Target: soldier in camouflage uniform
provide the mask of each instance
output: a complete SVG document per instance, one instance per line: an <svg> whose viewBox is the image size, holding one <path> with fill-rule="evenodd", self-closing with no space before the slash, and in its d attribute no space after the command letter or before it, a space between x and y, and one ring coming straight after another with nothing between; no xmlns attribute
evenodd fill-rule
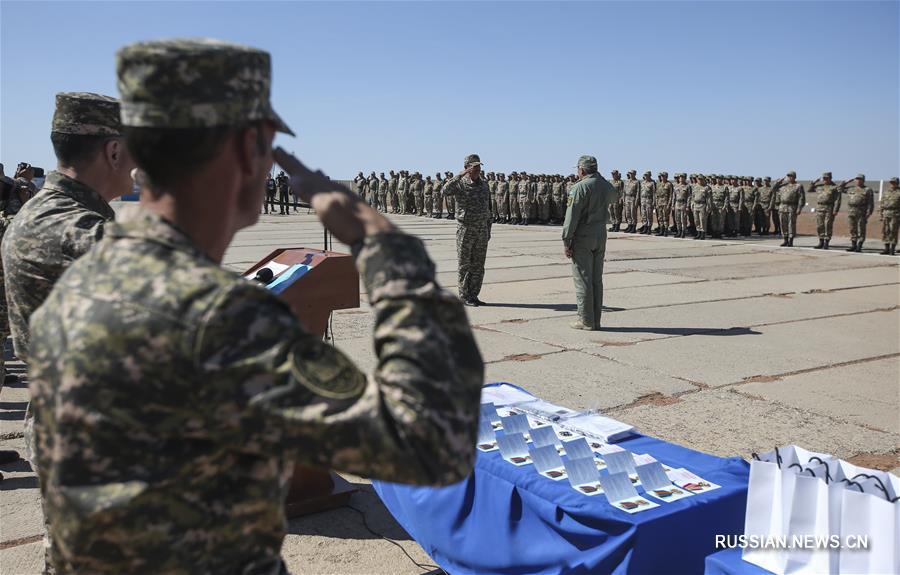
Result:
<svg viewBox="0 0 900 575"><path fill-rule="evenodd" d="M655 204L656 183L652 179L652 171L646 171L643 175L643 177L639 184L641 228L637 231L642 234L650 235L653 222L653 215Z"/></svg>
<svg viewBox="0 0 900 575"><path fill-rule="evenodd" d="M482 287L487 249L491 234L490 192L486 181L482 175L480 157L474 153L464 159L464 170L445 183L444 194L455 199L457 204L457 230L456 241L458 261L458 289L460 297L467 306L485 305L478 297Z"/></svg>
<svg viewBox="0 0 900 575"><path fill-rule="evenodd" d="M880 214L882 222L882 240L885 245L885 249L880 253L883 255L896 255L896 248L898 240L898 227L900 227L900 178L894 177L890 179L889 188L882 193L882 197L880 203Z"/></svg>
<svg viewBox="0 0 900 575"><path fill-rule="evenodd" d="M414 213L419 216L424 216L424 183L422 176L419 172L415 172L410 187L410 193L414 201L415 211Z"/></svg>
<svg viewBox="0 0 900 575"><path fill-rule="evenodd" d="M494 173L488 173L486 177L490 194L491 202L491 212L492 220L495 224L499 219L498 210L497 197L496 199L497 183Z"/></svg>
<svg viewBox="0 0 900 575"><path fill-rule="evenodd" d="M851 247L847 251L861 252L866 236L866 231L868 219L874 211L874 192L865 185L865 174L858 174L855 179L855 184L847 190L848 220L850 231Z"/></svg>
<svg viewBox="0 0 900 575"><path fill-rule="evenodd" d="M555 175L551 187L552 211L551 222L555 224L559 224L563 223L567 206L567 197L565 187L565 181L561 175Z"/></svg>
<svg viewBox="0 0 900 575"><path fill-rule="evenodd" d="M423 211L422 215L427 216L431 216L433 209L434 185L431 176L427 176L424 183L423 195L424 201Z"/></svg>
<svg viewBox="0 0 900 575"><path fill-rule="evenodd" d="M523 171L520 175L519 182L517 189L517 199L519 207L520 217L520 225L528 225L530 222L531 200L532 194L532 176Z"/></svg>
<svg viewBox="0 0 900 575"><path fill-rule="evenodd" d="M551 210L551 186L546 175L540 175L535 184L535 191L537 219L538 223L545 225L550 224Z"/></svg>
<svg viewBox="0 0 900 575"><path fill-rule="evenodd" d="M743 189L736 180L729 179L729 184L724 177L719 176L717 184L723 187L727 196L727 200L725 210L724 227L722 235L728 237L737 237L739 236L742 219L741 216L741 210L743 203Z"/></svg>
<svg viewBox="0 0 900 575"><path fill-rule="evenodd" d="M694 239L706 240L706 235L705 226L707 219L707 213L709 205L711 201L711 188L706 183L706 178L703 174L697 176L697 183L690 186L690 208L694 215L694 221L697 231Z"/></svg>
<svg viewBox="0 0 900 575"><path fill-rule="evenodd" d="M758 201L758 190L753 185L752 179L748 178L742 178L742 188L743 202L742 206L740 231L743 236L748 237L751 235L752 227L756 217L756 212L759 206Z"/></svg>
<svg viewBox="0 0 900 575"><path fill-rule="evenodd" d="M456 205L457 201L454 195L450 195L444 194L445 203L448 214L447 219L452 220L456 219ZM449 180L453 178L453 173L449 171L445 171L445 176L444 189L449 181Z"/></svg>
<svg viewBox="0 0 900 575"><path fill-rule="evenodd" d="M773 192L778 194L781 225L783 241L780 247L792 247L794 238L796 234L796 220L806 203L805 189L796 180L796 174L793 170L787 173L788 183L784 183L784 177L773 185Z"/></svg>
<svg viewBox="0 0 900 575"><path fill-rule="evenodd" d="M510 185L506 178L505 174L501 173L498 176L497 189L495 195L497 199L498 215L498 222L506 224L510 223Z"/></svg>
<svg viewBox="0 0 900 575"><path fill-rule="evenodd" d="M440 172L436 172L434 180L434 198L432 212L431 214L433 219L441 219L443 215L443 203L444 205L443 188L445 183Z"/></svg>
<svg viewBox="0 0 900 575"><path fill-rule="evenodd" d="M600 329L603 297L603 286L602 277L607 236L606 224L609 203L615 199L616 191L597 171L597 160L591 156L581 156L578 161L578 180L569 191L569 200L562 235L565 256L572 260L572 271L575 288L578 313L578 320L569 325L575 329L591 331Z"/></svg>
<svg viewBox="0 0 900 575"><path fill-rule="evenodd" d="M374 311L378 367L368 378L342 353L304 329L284 302L265 288L221 267L220 261L237 228L255 223L275 131L291 132L269 105L269 57L263 51L208 41L171 41L131 45L117 53L117 70L128 143L148 181L140 210L126 221L109 225L98 247L74 263L33 318L30 376L36 416L40 483L53 536L52 559L58 573L287 573L280 554L286 526L283 503L294 463L390 480L437 485L460 481L471 472L484 367L460 302L437 285L434 266L419 239L403 234L349 190L313 171L279 148L274 156L293 176L292 183L319 214L329 213L329 227L339 241L351 245ZM182 165L180 151L204 142L184 135L184 128L223 134L211 160L196 165ZM186 203L205 198L214 214L187 236L178 223L197 217ZM189 172L221 186L184 188L171 195L169 185ZM217 168L244 164L252 170Z"/></svg>
<svg viewBox="0 0 900 575"><path fill-rule="evenodd" d="M521 213L518 201L518 189L520 182L518 173L514 171L509 175L509 194L510 216L510 224L521 224Z"/></svg>
<svg viewBox="0 0 900 575"><path fill-rule="evenodd" d="M397 194L399 202L399 214L407 214L409 209L408 205L409 193L409 187L410 183L408 173L407 171L401 170L399 174L397 189Z"/></svg>
<svg viewBox="0 0 900 575"><path fill-rule="evenodd" d="M760 236L765 236L769 235L771 222L771 213L773 209L774 194L770 185L764 184L762 178L756 178L755 183L758 193L758 203L757 218L755 224L757 232Z"/></svg>
<svg viewBox="0 0 900 575"><path fill-rule="evenodd" d="M374 171L372 171L366 182L367 192L366 200L368 204L377 210L379 208L378 203L378 187L379 181Z"/></svg>
<svg viewBox="0 0 900 575"><path fill-rule="evenodd" d="M378 196L377 209L381 212L386 214L389 210L388 203L390 185L390 181L386 178L385 174L381 171L378 183Z"/></svg>
<svg viewBox="0 0 900 575"><path fill-rule="evenodd" d="M636 177L636 170L631 170L627 173L623 188L623 208L625 221L627 225L625 233L636 233L638 209L640 198L640 184Z"/></svg>
<svg viewBox="0 0 900 575"><path fill-rule="evenodd" d="M673 187L672 183L668 181L668 173L664 171L659 173L659 180L656 187L655 198L657 222L656 236L668 236L669 232L668 221L669 223L673 202Z"/></svg>
<svg viewBox="0 0 900 575"><path fill-rule="evenodd" d="M719 180L716 184L710 187L710 201L707 207L708 211L709 229L708 231L712 238L722 239L725 229L725 219L728 208L728 202L729 190L728 186L724 185L724 180Z"/></svg>
<svg viewBox="0 0 900 575"><path fill-rule="evenodd" d="M771 188L772 198L772 208L771 219L773 223L774 234L780 237L782 236L780 213L780 195L774 188L770 177L764 177L764 186Z"/></svg>
<svg viewBox="0 0 900 575"><path fill-rule="evenodd" d="M686 177L685 173L675 174L676 182L673 186L673 199L674 217L677 228L675 237L684 238L687 232L689 225L689 221L687 215L690 210L690 200L691 188L685 181Z"/></svg>
<svg viewBox="0 0 900 575"><path fill-rule="evenodd" d="M848 182L837 184L833 182L831 172L824 172L821 178L813 181L810 185L810 193L814 193L816 197L816 216L818 243L814 249L828 249L832 235L834 218L840 209L843 190Z"/></svg>
<svg viewBox="0 0 900 575"><path fill-rule="evenodd" d="M615 199L609 203L609 217L611 225L608 231L620 232L620 226L622 221L624 202L624 183L621 179L618 169L611 172L611 179L610 183L616 191Z"/></svg>

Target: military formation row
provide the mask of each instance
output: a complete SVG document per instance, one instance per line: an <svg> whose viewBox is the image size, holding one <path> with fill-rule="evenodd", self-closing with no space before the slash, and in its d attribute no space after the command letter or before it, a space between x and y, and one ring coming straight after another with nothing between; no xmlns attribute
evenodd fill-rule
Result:
<svg viewBox="0 0 900 575"><path fill-rule="evenodd" d="M792 246L796 233L796 219L807 202L806 192L814 195L818 240L817 249L829 249L832 237L834 220L841 208L845 193L851 244L847 251L862 251L868 220L875 210L874 191L866 185L865 175L859 173L854 179L836 183L828 171L804 188L793 172L773 183L770 177L762 178L678 173L671 183L667 172L660 172L655 180L649 170L638 181L635 170L629 171L624 181L614 169L610 182L619 196L609 204L610 231L663 235L690 236L700 239L758 235L768 235L771 229L783 238L782 246ZM486 177L492 198L491 203L493 222L526 225L530 223L557 224L564 220L568 192L578 179L574 176L538 175L514 172L510 175L487 173ZM449 219L454 219L454 199L441 194L446 180L441 173L423 179L420 173L391 172L388 179L383 172L378 178L373 171L367 179L361 171L354 180L354 189L377 209L387 212L442 218L445 209ZM900 223L900 186L897 178L892 178L880 201L884 254L895 255Z"/></svg>

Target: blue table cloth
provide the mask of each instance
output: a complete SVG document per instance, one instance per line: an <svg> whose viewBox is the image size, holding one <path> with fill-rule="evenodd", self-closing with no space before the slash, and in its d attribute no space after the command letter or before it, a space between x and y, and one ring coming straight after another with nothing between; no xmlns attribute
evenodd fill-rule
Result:
<svg viewBox="0 0 900 575"><path fill-rule="evenodd" d="M374 481L374 488L395 518L439 565L452 575L520 574L655 573L703 573L705 557L715 552L715 535L742 534L750 465L739 458L719 458L646 436L637 435L616 444L636 454L647 453L671 467L683 467L722 487L632 515L610 506L604 495L588 497L573 490L566 481L554 481L539 475L530 464L519 468L503 460L498 452L478 452L474 472L463 482L441 488L427 488Z"/></svg>
<svg viewBox="0 0 900 575"><path fill-rule="evenodd" d="M771 575L771 572L767 570L742 560L742 549L736 548L734 549L726 549L708 556L705 563L705 575Z"/></svg>

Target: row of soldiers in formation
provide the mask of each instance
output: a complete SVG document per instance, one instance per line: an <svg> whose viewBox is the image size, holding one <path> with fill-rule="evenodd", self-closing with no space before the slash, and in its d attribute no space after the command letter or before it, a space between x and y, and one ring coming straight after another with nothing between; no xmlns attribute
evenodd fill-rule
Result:
<svg viewBox="0 0 900 575"><path fill-rule="evenodd" d="M668 172L662 171L655 180L648 170L639 181L636 170L629 170L624 181L615 169L610 182L619 195L609 206L610 231L684 237L699 239L748 236L754 232L762 236L769 235L771 229L783 239L781 247L793 246L797 217L807 203L806 193L814 194L818 241L815 249L829 249L835 216L839 211L845 193L851 244L846 251L862 251L868 220L875 210L874 191L866 185L865 174L837 184L828 171L805 187L797 181L793 171L775 182L769 177L675 173L675 181L670 183ZM530 223L559 224L564 221L569 189L578 181L574 175L566 176L514 172L509 175L490 173L485 175L492 197L491 208L494 222L526 225ZM442 218L445 208L450 219L454 218L454 197L443 195L441 191L452 172L424 178L419 172L391 171L390 176L359 173L353 181L355 190L371 205L385 212ZM897 178L892 178L880 202L884 248L882 254L895 255L900 215L900 191Z"/></svg>

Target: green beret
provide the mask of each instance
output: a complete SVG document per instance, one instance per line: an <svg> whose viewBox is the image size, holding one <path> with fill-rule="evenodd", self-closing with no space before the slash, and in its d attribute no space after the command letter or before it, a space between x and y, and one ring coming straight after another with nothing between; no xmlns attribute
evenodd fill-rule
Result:
<svg viewBox="0 0 900 575"><path fill-rule="evenodd" d="M270 105L271 62L269 53L254 48L207 39L194 40L174 40L137 43L122 48L116 55L118 86L121 97L121 117L123 125L131 127L168 128L206 128L243 125L249 122L265 120L272 122L278 131L295 135Z"/></svg>
<svg viewBox="0 0 900 575"><path fill-rule="evenodd" d="M52 121L51 131L64 134L99 136L122 136L122 126L120 118L120 106L118 100L107 96L83 92L68 92L56 94L56 105Z"/></svg>

